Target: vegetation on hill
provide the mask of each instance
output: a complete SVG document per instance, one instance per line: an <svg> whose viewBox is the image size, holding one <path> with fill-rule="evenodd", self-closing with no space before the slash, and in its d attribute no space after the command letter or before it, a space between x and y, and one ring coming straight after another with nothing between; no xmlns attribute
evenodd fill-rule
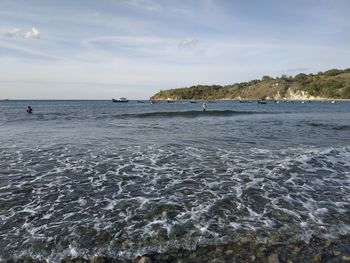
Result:
<svg viewBox="0 0 350 263"><path fill-rule="evenodd" d="M340 70L336 69L333 69L315 74L307 74L301 73L294 76L290 76L282 75L281 77L273 78L269 76L263 76L261 80L254 80L247 82L243 82L224 86L216 85L199 85L183 88L172 89L166 90L162 90L151 97L151 99L168 100L166 99L181 100L191 100L200 99L207 100L230 99L318 99L316 98L325 99L350 99L350 69Z"/></svg>

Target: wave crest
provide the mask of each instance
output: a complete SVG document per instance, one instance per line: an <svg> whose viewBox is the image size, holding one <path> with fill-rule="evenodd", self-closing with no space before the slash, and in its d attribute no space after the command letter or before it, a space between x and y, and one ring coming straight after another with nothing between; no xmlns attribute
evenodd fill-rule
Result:
<svg viewBox="0 0 350 263"><path fill-rule="evenodd" d="M216 116L231 116L235 115L252 114L256 114L260 113L261 114L263 112L243 111L221 110L212 110L210 111L173 111L161 112L163 111L157 112L151 112L132 114L123 114L119 116L121 117L142 118L162 117L166 118L171 117L187 117L191 118L195 117Z"/></svg>

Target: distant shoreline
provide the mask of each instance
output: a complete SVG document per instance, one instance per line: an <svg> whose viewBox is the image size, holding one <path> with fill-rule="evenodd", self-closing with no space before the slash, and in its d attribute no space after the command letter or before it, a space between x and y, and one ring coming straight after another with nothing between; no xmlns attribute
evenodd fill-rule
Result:
<svg viewBox="0 0 350 263"><path fill-rule="evenodd" d="M170 99L172 100L166 99L155 99L158 101L165 102L170 101L179 102L184 101L188 102L193 101L214 101L218 102L223 101L250 101L255 102L259 101L276 102L274 101L287 102L293 101L298 102L306 101L315 102L329 102L333 101L340 102L350 102L350 99L339 99L325 98L321 99L317 98L318 99L313 98L309 98L303 99L299 98L291 99L246 99L241 99L235 98L237 99L227 98L222 98L220 99Z"/></svg>
<svg viewBox="0 0 350 263"><path fill-rule="evenodd" d="M227 98L231 99L264 100L335 100L350 99L350 68L342 70L336 69L331 69L324 72L319 72L316 74L310 74L300 73L294 76L283 75L275 78L268 76L264 76L260 79L256 79L245 82L235 83L227 85L195 85L188 87L183 87L161 90L150 98L155 99L166 99L170 100L179 99L194 99L221 100Z"/></svg>
<svg viewBox="0 0 350 263"><path fill-rule="evenodd" d="M288 102L292 101L299 102L303 101L320 102L329 102L333 101L340 102L350 102L350 99L333 99L329 98L321 99L263 99L265 100L257 99L237 99L227 98L224 98L220 99L172 99L171 101L177 102L204 101L214 101L218 102L223 101L234 101L232 102L239 101L250 101L254 102L261 101L275 102L273 101ZM18 102L23 101L21 102L44 101L103 101L110 102L110 99L0 99L0 102ZM146 102L151 100L149 99L130 99L130 102L144 101ZM158 101L165 102L170 101L167 99L157 99Z"/></svg>

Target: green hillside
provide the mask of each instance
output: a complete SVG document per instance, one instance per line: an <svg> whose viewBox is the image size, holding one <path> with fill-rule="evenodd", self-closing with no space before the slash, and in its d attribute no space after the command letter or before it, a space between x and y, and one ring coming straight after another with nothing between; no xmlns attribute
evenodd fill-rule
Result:
<svg viewBox="0 0 350 263"><path fill-rule="evenodd" d="M170 99L177 100L194 100L199 99L208 100L231 99L350 99L350 69L340 70L336 69L333 69L315 74L307 74L301 73L293 77L284 75L280 77L274 78L267 76L263 76L261 80L254 80L247 82L243 82L224 86L216 85L198 85L189 87L172 89L166 90L162 90L151 97L151 99L164 100Z"/></svg>

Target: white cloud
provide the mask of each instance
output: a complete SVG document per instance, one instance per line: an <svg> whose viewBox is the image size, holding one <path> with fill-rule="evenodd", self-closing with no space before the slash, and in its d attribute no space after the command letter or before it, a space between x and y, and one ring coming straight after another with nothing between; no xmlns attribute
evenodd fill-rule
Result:
<svg viewBox="0 0 350 263"><path fill-rule="evenodd" d="M37 30L34 26L30 31L26 32L24 36L27 39L39 39L41 35L41 33L38 29Z"/></svg>
<svg viewBox="0 0 350 263"><path fill-rule="evenodd" d="M5 36L10 37L19 37L27 39L38 39L41 37L41 33L37 28L33 27L32 26L31 30L27 31L24 30L19 28L14 28L6 32L5 31Z"/></svg>
<svg viewBox="0 0 350 263"><path fill-rule="evenodd" d="M192 37L188 37L186 38L180 42L180 47L193 47L197 44L197 40Z"/></svg>
<svg viewBox="0 0 350 263"><path fill-rule="evenodd" d="M13 28L13 29L7 32L5 32L5 35L8 37L22 36L23 35L23 31L21 29L17 28Z"/></svg>

